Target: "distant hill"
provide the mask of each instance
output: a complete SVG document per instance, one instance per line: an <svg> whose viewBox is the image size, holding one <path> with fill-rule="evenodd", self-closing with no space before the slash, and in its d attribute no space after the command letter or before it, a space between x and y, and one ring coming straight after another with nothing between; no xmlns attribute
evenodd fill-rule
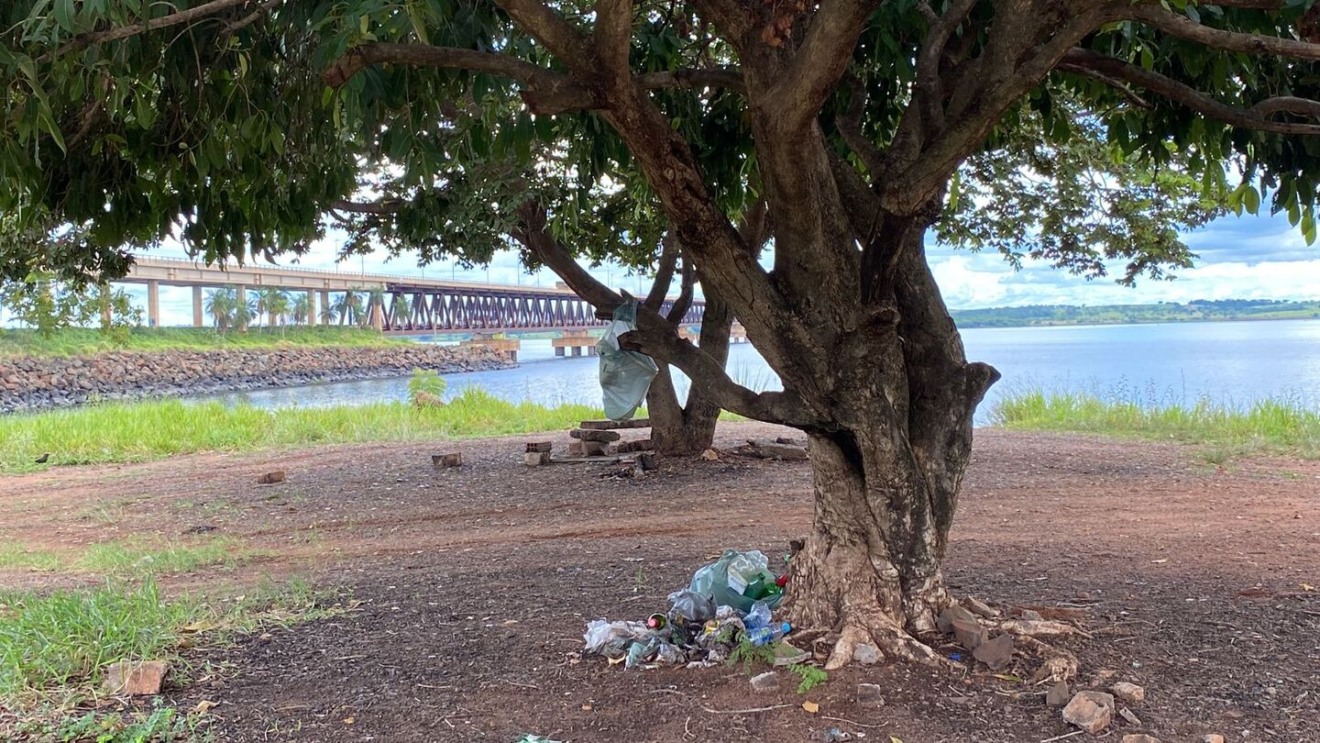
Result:
<svg viewBox="0 0 1320 743"><path fill-rule="evenodd" d="M1095 306L1039 305L954 311L952 315L961 328L1080 325L1243 320L1271 320L1320 318L1320 301L1229 300L1199 300L1186 303L1164 303L1144 305L1099 305Z"/></svg>

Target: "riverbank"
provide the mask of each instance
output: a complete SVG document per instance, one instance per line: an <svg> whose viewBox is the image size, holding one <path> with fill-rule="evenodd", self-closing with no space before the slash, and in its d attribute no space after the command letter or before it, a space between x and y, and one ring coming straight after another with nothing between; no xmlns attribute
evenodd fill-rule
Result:
<svg viewBox="0 0 1320 743"><path fill-rule="evenodd" d="M249 348L219 348L207 350L116 351L87 355L63 356L17 355L0 357L0 413L25 412L75 406L98 401L119 401L252 390L336 381L376 379L406 375L417 367L445 374L508 368L515 365L489 349L402 343L381 346L280 346Z"/></svg>
<svg viewBox="0 0 1320 743"><path fill-rule="evenodd" d="M33 658L33 612L0 613L0 633L13 627L9 670L24 686L14 696L52 700L45 708L21 707L0 690L0 740L61 740L63 735L20 734L59 714L92 715L91 707L59 702L94 698L97 732L165 710L188 724L174 741L359 740L422 741L517 740L532 732L559 740L681 740L801 743L828 725L870 740L1044 740L1074 733L1029 680L1041 661L1025 650L998 676L978 667L952 680L948 670L893 663L848 666L803 696L796 676L778 668L779 690L755 693L737 665L700 669L624 670L578 652L587 619L644 619L724 548L761 549L776 559L811 526L813 507L809 463L724 457L662 464L643 478L612 477L619 469L576 465L527 468L523 436L449 443L464 466L437 471L431 464L435 441L324 446L242 454L204 453L139 464L62 468L0 479L1 584L35 593L0 592L0 603L28 608L34 595L53 596L79 615L97 618L107 602L115 620L89 628L60 614ZM1252 730L1252 740L1313 741L1320 681L1313 670L1319 555L1316 462L1271 459L1209 468L1187 447L1082 435L992 430L978 433L944 569L958 597L974 595L1010 615L1037 610L1087 631L1049 640L1079 661L1073 689L1101 691L1120 679L1146 688L1146 701L1130 705L1142 724L1115 717L1110 740L1141 731L1170 742ZM128 632L162 638L154 647L185 671L169 681L165 696L124 706L96 692L103 663L161 655L113 642ZM250 600L264 586L301 578L332 596L314 605L340 611L289 626L287 619L225 638L228 608ZM715 448L792 433L756 422L721 424ZM37 672L64 659L69 637L88 642L88 653L70 659L62 683ZM98 564L91 551L122 547L135 557L129 570ZM861 682L884 687L883 708L858 703ZM125 581L152 570L160 596ZM120 605L141 596L146 608L125 618ZM207 559L218 539L238 558ZM559 449L572 441L563 429L543 436ZM281 484L257 484L261 473L285 470ZM189 601L206 601L206 611L184 612Z"/></svg>
<svg viewBox="0 0 1320 743"><path fill-rule="evenodd" d="M89 328L61 328L47 336L31 329L0 329L0 358L19 356L80 356L119 351L159 352L164 351L273 348L312 346L380 347L409 345L410 341L384 335L378 331L356 327L319 325L315 326L251 327L243 331L231 330L222 333L212 328L123 328L108 332Z"/></svg>

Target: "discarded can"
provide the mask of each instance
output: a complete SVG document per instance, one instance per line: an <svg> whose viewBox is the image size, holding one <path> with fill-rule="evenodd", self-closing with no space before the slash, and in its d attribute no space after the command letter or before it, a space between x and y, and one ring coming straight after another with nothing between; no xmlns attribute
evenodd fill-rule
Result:
<svg viewBox="0 0 1320 743"><path fill-rule="evenodd" d="M668 625L668 619L664 614L656 613L649 616L646 621L646 626L652 630L662 630Z"/></svg>

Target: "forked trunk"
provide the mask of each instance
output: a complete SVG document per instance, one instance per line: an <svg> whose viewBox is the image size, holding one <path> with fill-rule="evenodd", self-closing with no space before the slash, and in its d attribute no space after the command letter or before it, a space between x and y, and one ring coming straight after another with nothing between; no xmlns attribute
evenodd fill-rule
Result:
<svg viewBox="0 0 1320 743"><path fill-rule="evenodd" d="M871 304L870 319L844 340L832 361L828 385L842 403L834 408L835 427L809 432L815 503L814 522L804 550L793 558L787 602L787 619L805 629L823 629L839 635L827 667L836 668L851 660L858 644L868 644L899 659L936 663L940 659L926 643L936 631L936 618L949 601L941 571L963 475L971 453L974 410L999 374L986 364L967 363L959 337L926 264L921 243L923 231L918 223L894 236L899 249L884 294Z"/></svg>
<svg viewBox="0 0 1320 743"><path fill-rule="evenodd" d="M662 365L647 394L647 406L651 424L651 437L658 453L671 456L696 456L711 447L721 409L700 385L690 385L685 404L679 405L669 365ZM725 304L712 296L708 296L698 345L723 365L727 358L732 316Z"/></svg>

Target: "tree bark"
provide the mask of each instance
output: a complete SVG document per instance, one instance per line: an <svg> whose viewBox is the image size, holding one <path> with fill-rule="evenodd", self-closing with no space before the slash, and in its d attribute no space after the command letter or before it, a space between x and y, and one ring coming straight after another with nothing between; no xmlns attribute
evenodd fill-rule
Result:
<svg viewBox="0 0 1320 743"><path fill-rule="evenodd" d="M695 381L690 385L685 403L680 406L673 382L671 367L661 362L659 371L648 392L647 399L648 414L651 421L651 437L658 453L674 456L693 456L701 453L712 445L719 416L722 409L703 386ZM698 344L702 350L713 357L722 365L726 362L733 317L726 304L713 295L706 295L705 308Z"/></svg>
<svg viewBox="0 0 1320 743"><path fill-rule="evenodd" d="M846 405L835 409L837 428L808 432L816 507L813 526L805 547L793 560L786 607L789 620L800 627L831 630L839 635L827 667L836 668L850 661L858 644L869 644L898 659L931 663L942 662L926 643L936 632L936 616L950 603L941 569L964 472L971 453L973 411L999 374L986 364L967 364L961 341L929 271L921 245L926 220L891 220L889 233L896 242L885 253L893 258L885 291L853 333L847 351L835 355L831 386Z"/></svg>

